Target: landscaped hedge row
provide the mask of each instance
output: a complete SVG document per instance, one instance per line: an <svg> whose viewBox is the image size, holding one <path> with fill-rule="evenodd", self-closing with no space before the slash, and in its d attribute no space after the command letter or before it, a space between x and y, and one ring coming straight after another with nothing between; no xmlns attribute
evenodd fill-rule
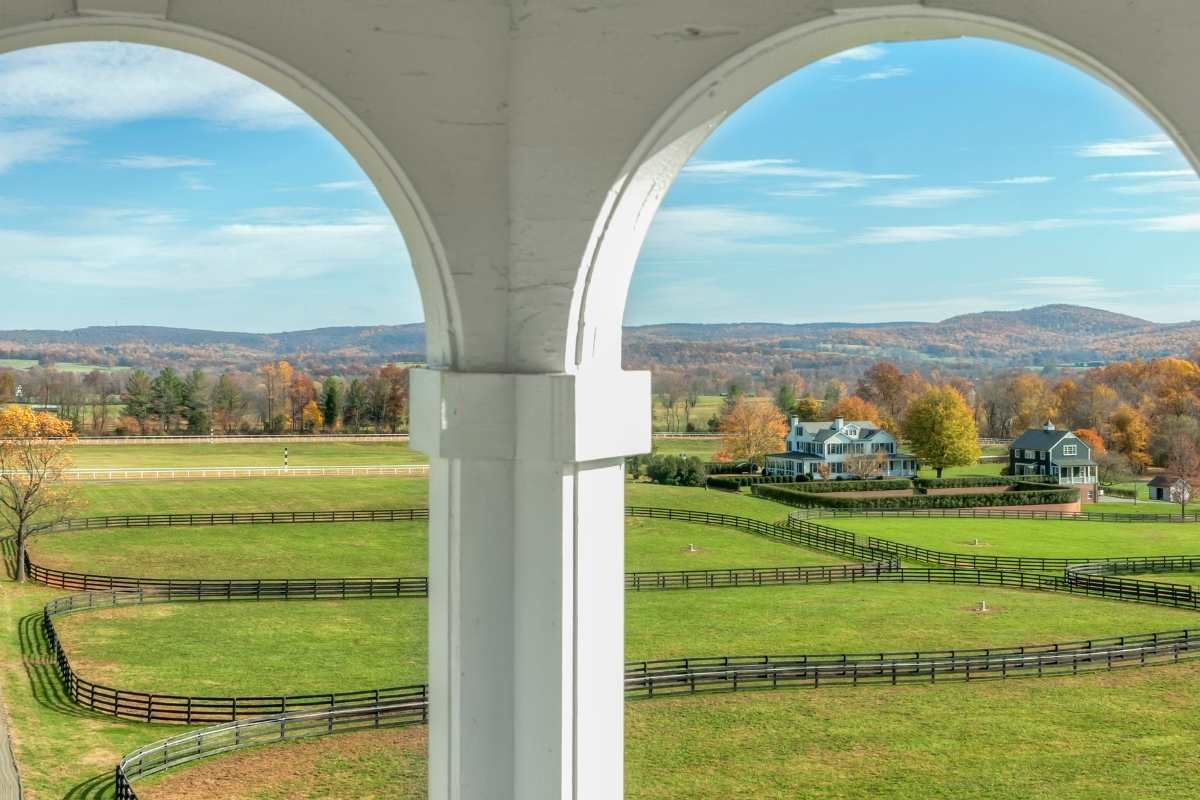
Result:
<svg viewBox="0 0 1200 800"><path fill-rule="evenodd" d="M824 480L797 484L796 489L806 493L827 493L873 491L904 490L913 488L913 482L907 479L885 479L883 480Z"/></svg>
<svg viewBox="0 0 1200 800"><path fill-rule="evenodd" d="M757 468L752 462L705 462L704 467L707 474L711 475L754 474Z"/></svg>
<svg viewBox="0 0 1200 800"><path fill-rule="evenodd" d="M976 507L1073 503L1079 496L1075 489L1036 490L970 494L896 496L874 498L854 497L839 497L826 494L815 494L790 486L755 485L751 488L755 495L794 506L857 509L967 508Z"/></svg>
<svg viewBox="0 0 1200 800"><path fill-rule="evenodd" d="M930 478L918 479L914 482L919 488L928 489L957 488L964 488L994 486L1006 486L1015 482L1012 478L983 475L970 475L964 476L941 478Z"/></svg>
<svg viewBox="0 0 1200 800"><path fill-rule="evenodd" d="M791 476L738 475L722 475L720 476L710 476L707 482L709 487L737 492L743 486L765 483L772 484L795 483L795 479Z"/></svg>

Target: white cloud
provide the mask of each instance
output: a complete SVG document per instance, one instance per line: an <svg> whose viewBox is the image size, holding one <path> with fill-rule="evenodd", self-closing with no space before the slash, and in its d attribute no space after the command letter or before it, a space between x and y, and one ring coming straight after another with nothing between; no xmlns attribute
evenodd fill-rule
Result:
<svg viewBox="0 0 1200 800"><path fill-rule="evenodd" d="M151 155L136 155L106 160L106 165L113 167L150 170L169 169L213 166L215 162L205 159L186 157Z"/></svg>
<svg viewBox="0 0 1200 800"><path fill-rule="evenodd" d="M1028 233L1105 224L1098 220L1079 220L1051 218L1039 220L990 224L958 224L874 227L852 239L850 243L869 244L905 244L955 240L1013 237Z"/></svg>
<svg viewBox="0 0 1200 800"><path fill-rule="evenodd" d="M1078 302L1084 300L1095 301L1116 298L1121 292L1107 288L1098 278L1073 275L1054 275L1016 278L1016 286L1005 291L1007 295L1019 297L1038 297L1040 303L1060 301L1069 301Z"/></svg>
<svg viewBox="0 0 1200 800"><path fill-rule="evenodd" d="M1088 177L1088 181L1095 181L1158 178L1197 177L1195 170L1189 169L1152 170L1100 173L1093 174Z"/></svg>
<svg viewBox="0 0 1200 800"><path fill-rule="evenodd" d="M342 191L360 189L367 189L371 188L371 182L363 180L346 180L326 182L317 184L315 188L322 191Z"/></svg>
<svg viewBox="0 0 1200 800"><path fill-rule="evenodd" d="M243 128L276 129L314 124L308 116L291 102L257 82L214 62L177 51L153 47L110 42L60 44L8 53L0 63L0 118L35 118L79 125L111 124L151 118L190 117Z"/></svg>
<svg viewBox="0 0 1200 800"><path fill-rule="evenodd" d="M864 45L837 53L820 60L819 64L834 65L848 61L861 62L879 60L887 54L885 49L876 45Z"/></svg>
<svg viewBox="0 0 1200 800"><path fill-rule="evenodd" d="M198 229L179 226L171 212L146 213L135 209L94 209L84 214L83 224L67 231L0 229L0 251L6 255L0 263L0 277L69 285L132 289L164 284L175 290L234 289L394 263L403 269L408 263L403 241L393 221L385 215L349 214L301 224L263 224L241 223Z"/></svg>
<svg viewBox="0 0 1200 800"><path fill-rule="evenodd" d="M909 68L897 66L864 73L856 76L843 79L848 82L865 81L875 81L888 80L909 75L914 71Z"/></svg>
<svg viewBox="0 0 1200 800"><path fill-rule="evenodd" d="M73 145L78 144L77 140L63 133L47 129L20 129L16 130L0 130L0 173L5 171L19 164L47 160L53 158Z"/></svg>
<svg viewBox="0 0 1200 800"><path fill-rule="evenodd" d="M1193 232L1200 231L1200 213L1164 216L1142 219L1135 224L1135 230L1158 232Z"/></svg>
<svg viewBox="0 0 1200 800"><path fill-rule="evenodd" d="M681 173L686 177L709 182L731 182L741 180L772 179L802 179L806 182L780 186L779 180L774 180L767 194L780 197L819 197L836 190L862 188L878 182L907 180L917 177L910 174L888 173L871 173L804 166L792 159L764 158L758 159L697 161L686 164Z"/></svg>
<svg viewBox="0 0 1200 800"><path fill-rule="evenodd" d="M743 254L753 251L811 251L813 245L795 241L824 231L803 221L782 215L723 206L707 206L696 205L663 208L656 215L647 238L645 250L648 258L670 259L674 260L710 256L716 253L729 254Z"/></svg>
<svg viewBox="0 0 1200 800"><path fill-rule="evenodd" d="M1049 176L1017 176L1007 178L985 181L989 184L1002 185L1030 185L1043 184L1051 182L1055 179Z"/></svg>
<svg viewBox="0 0 1200 800"><path fill-rule="evenodd" d="M186 189L190 191L211 191L215 188L213 186L197 176L188 174L180 175L183 184Z"/></svg>
<svg viewBox="0 0 1200 800"><path fill-rule="evenodd" d="M1120 186L1112 188L1114 192L1129 195L1167 194L1193 192L1200 192L1200 181L1193 178L1181 180L1167 180L1151 181Z"/></svg>
<svg viewBox="0 0 1200 800"><path fill-rule="evenodd" d="M1076 149L1075 154L1081 157L1091 158L1108 157L1142 157L1159 155L1172 152L1175 148L1174 143L1167 137L1163 135L1153 135L1134 139L1118 140L1110 140L1084 145Z"/></svg>
<svg viewBox="0 0 1200 800"><path fill-rule="evenodd" d="M899 191L868 198L862 201L864 205L902 208L925 208L940 207L963 200L977 198L990 193L985 190L966 187L926 187Z"/></svg>

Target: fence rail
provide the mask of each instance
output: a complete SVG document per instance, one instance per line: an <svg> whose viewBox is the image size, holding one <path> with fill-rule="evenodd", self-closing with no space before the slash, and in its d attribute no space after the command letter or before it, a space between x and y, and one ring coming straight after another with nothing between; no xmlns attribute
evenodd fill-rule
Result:
<svg viewBox="0 0 1200 800"><path fill-rule="evenodd" d="M73 444L84 446L97 445L210 444L234 444L266 442L271 443L295 443L340 441L345 442L408 442L409 434L321 434L303 435L285 434L281 435L271 434L256 435L252 434L176 435L114 436L80 436Z"/></svg>
<svg viewBox="0 0 1200 800"><path fill-rule="evenodd" d="M1006 519L1041 520L1066 520L1135 523L1151 523L1158 522L1191 523L1200 522L1200 511L1184 514L1132 514L1113 512L1080 511L1074 512L1046 510L960 509L846 509L813 508L789 512L789 519L808 520L813 518L902 517L925 518Z"/></svg>
<svg viewBox="0 0 1200 800"><path fill-rule="evenodd" d="M857 576L899 569L900 560L848 565L822 566L807 566L680 571L651 571L625 573L625 589L633 591L676 589L717 588L753 586L842 582Z"/></svg>
<svg viewBox="0 0 1200 800"><path fill-rule="evenodd" d="M54 617L79 611L163 602L255 600L293 600L396 597L415 596L415 587L425 587L425 579L382 579L235 581L195 588L180 583L170 587L132 591L93 592L65 596L52 601L43 608L42 627L50 653L67 694L75 702L99 713L145 722L204 724L304 709L334 709L388 701L404 694L410 686L361 691L281 696L225 697L188 696L127 690L96 683L78 674L72 666L53 624Z"/></svg>
<svg viewBox="0 0 1200 800"><path fill-rule="evenodd" d="M425 508L397 509L245 512L221 512L176 514L118 515L63 520L37 529L36 534L77 530L140 527L203 526L253 524L331 523L373 521L416 521L429 519L429 510Z"/></svg>
<svg viewBox="0 0 1200 800"><path fill-rule="evenodd" d="M424 685L398 688L387 701L356 707L296 711L248 720L238 720L205 728L154 742L124 756L115 770L115 800L138 800L131 783L136 780L204 758L239 749L297 739L347 732L420 724L428 722L428 697Z"/></svg>

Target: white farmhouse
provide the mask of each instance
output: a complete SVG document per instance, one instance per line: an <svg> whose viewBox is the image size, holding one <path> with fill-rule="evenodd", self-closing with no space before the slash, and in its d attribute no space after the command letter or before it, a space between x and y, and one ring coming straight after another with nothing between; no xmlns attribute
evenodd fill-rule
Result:
<svg viewBox="0 0 1200 800"><path fill-rule="evenodd" d="M785 476L809 476L816 479L825 478L823 465L828 465L828 478L876 477L897 478L915 478L919 466L917 458L913 455L900 452L896 438L888 432L867 421L846 421L840 418L830 421L802 421L792 416L790 432L786 439L787 452L766 456L763 474ZM847 461L855 461L864 456L868 457L879 455L880 467L870 476L859 476Z"/></svg>

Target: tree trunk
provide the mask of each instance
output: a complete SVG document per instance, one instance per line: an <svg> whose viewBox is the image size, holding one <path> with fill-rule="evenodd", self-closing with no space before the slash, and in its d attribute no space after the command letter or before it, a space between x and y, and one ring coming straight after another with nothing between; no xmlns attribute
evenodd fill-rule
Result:
<svg viewBox="0 0 1200 800"><path fill-rule="evenodd" d="M14 574L16 582L20 583L24 582L25 578L26 540L26 533L19 529L15 537L16 545L16 556L14 568Z"/></svg>
<svg viewBox="0 0 1200 800"><path fill-rule="evenodd" d="M939 481L942 477L943 467L939 466L935 468L936 470L936 476Z"/></svg>

